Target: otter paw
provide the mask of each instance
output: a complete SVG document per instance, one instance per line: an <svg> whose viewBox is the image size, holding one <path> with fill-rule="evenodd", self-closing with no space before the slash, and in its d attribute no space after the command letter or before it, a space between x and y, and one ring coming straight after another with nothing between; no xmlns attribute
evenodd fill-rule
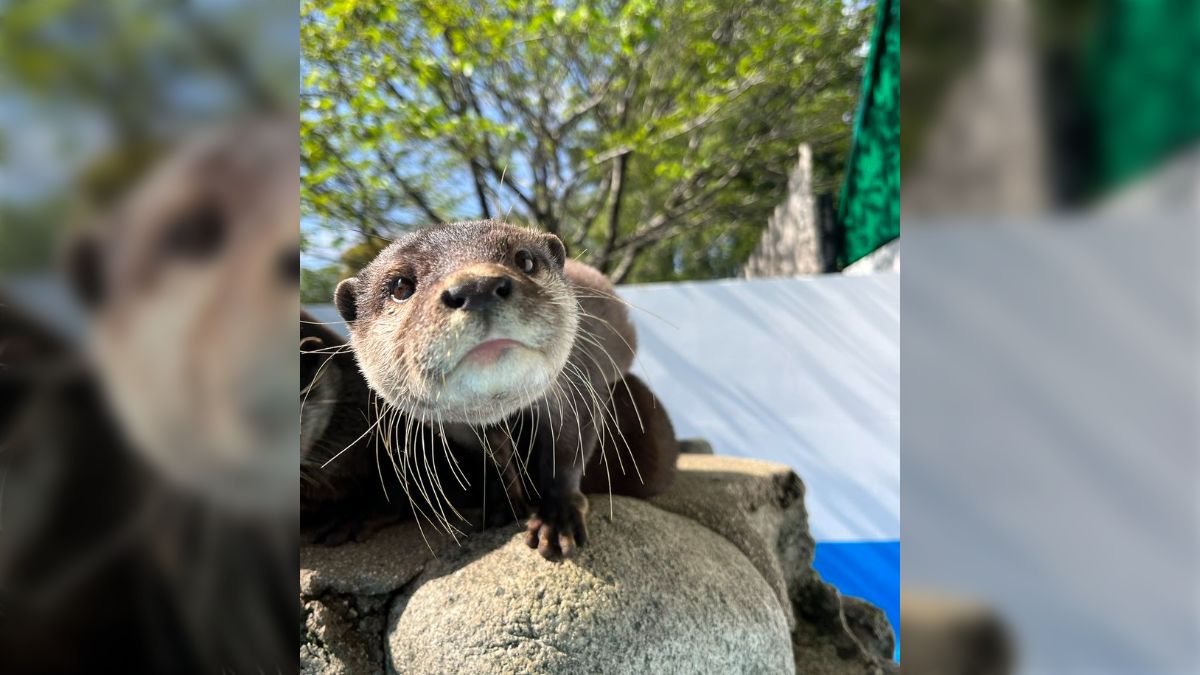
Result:
<svg viewBox="0 0 1200 675"><path fill-rule="evenodd" d="M581 493L576 492L565 498L547 498L539 505L534 515L527 523L526 540L527 545L536 549L546 559L564 558L571 557L578 546L587 544L586 518L588 510L588 499Z"/></svg>

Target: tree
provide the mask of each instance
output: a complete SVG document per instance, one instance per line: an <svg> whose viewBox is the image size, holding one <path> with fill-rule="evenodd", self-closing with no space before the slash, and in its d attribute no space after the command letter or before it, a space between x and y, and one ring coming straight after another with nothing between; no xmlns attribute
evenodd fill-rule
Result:
<svg viewBox="0 0 1200 675"><path fill-rule="evenodd" d="M838 165L848 149L851 118L872 11L840 2L772 0L610 0L599 3L566 3L553 0L435 0L396 3L373 0L313 0L302 8L302 195L307 221L331 234L335 246L383 241L422 224L465 218L508 217L560 235L574 254L606 271L615 281L728 276L746 258L783 190L799 142L811 142L818 158L818 188L830 191L837 183Z"/></svg>

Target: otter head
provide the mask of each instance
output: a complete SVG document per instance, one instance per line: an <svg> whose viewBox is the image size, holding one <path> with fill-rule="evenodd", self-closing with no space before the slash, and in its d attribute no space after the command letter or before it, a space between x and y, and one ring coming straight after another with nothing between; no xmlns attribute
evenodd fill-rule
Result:
<svg viewBox="0 0 1200 675"><path fill-rule="evenodd" d="M369 385L392 405L418 419L483 425L498 422L544 395L565 366L573 345L579 320L578 307L570 282L564 276L565 248L556 236L492 221L476 221L437 226L414 232L390 245L356 277L341 281L335 293L335 305L350 327L351 343Z"/></svg>

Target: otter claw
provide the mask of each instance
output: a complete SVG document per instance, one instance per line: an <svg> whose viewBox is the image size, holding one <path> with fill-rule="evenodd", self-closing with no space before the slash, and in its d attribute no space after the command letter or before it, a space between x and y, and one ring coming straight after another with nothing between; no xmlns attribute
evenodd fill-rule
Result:
<svg viewBox="0 0 1200 675"><path fill-rule="evenodd" d="M588 508L587 499L579 492L565 500L549 500L541 505L534 516L527 522L526 543L530 548L536 548L541 556L549 560L560 557L565 558L571 557L577 548L587 543L586 516Z"/></svg>

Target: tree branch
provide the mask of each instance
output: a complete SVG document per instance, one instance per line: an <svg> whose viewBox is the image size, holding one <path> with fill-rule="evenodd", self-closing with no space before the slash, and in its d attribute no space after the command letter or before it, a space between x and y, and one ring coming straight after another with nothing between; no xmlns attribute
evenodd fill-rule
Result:
<svg viewBox="0 0 1200 675"><path fill-rule="evenodd" d="M591 225L598 216L601 209L608 201L612 183L612 172L610 171L599 189L599 193L581 217L579 230L571 242L573 248L581 248L585 242Z"/></svg>
<svg viewBox="0 0 1200 675"><path fill-rule="evenodd" d="M406 195L412 200L423 213L435 223L446 222L432 206L424 195L403 176L393 160L385 154L381 145L375 145L375 152L376 156L392 178ZM344 78L340 70L333 64L327 64L336 77L338 86L344 96L349 97ZM403 99L385 77L385 83L399 98ZM348 171L353 171L343 160L342 165ZM358 138L360 142L365 139Z"/></svg>
<svg viewBox="0 0 1200 675"><path fill-rule="evenodd" d="M433 207L422 193L413 186L408 180L404 178L395 163L385 154L381 146L376 148L376 156L389 174L401 189L434 224L447 222Z"/></svg>
<svg viewBox="0 0 1200 675"><path fill-rule="evenodd" d="M625 176L626 169L631 153L626 153L617 158L614 163L610 182L613 187L611 189L612 197L608 215L608 227L603 248L597 260L597 266L604 271L608 271L611 255L615 246L619 230L619 223L622 200L626 185Z"/></svg>
<svg viewBox="0 0 1200 675"><path fill-rule="evenodd" d="M733 101L755 86L763 82L763 77L754 77L748 79L733 91L728 94L728 99L718 105L714 106L703 114L649 141L647 145L655 145L669 141L692 132L712 122L728 103ZM627 145L622 145L599 154L592 159L593 164L601 164L626 152L630 152L634 149Z"/></svg>
<svg viewBox="0 0 1200 675"><path fill-rule="evenodd" d="M480 209L482 219L491 219L491 214L486 195L486 184L479 166L473 161L468 162L472 176Z"/></svg>
<svg viewBox="0 0 1200 675"><path fill-rule="evenodd" d="M611 280L615 284L623 283L632 270L633 264L638 254L641 250L642 246L632 246L625 250L625 251L619 264L613 272L609 275Z"/></svg>

